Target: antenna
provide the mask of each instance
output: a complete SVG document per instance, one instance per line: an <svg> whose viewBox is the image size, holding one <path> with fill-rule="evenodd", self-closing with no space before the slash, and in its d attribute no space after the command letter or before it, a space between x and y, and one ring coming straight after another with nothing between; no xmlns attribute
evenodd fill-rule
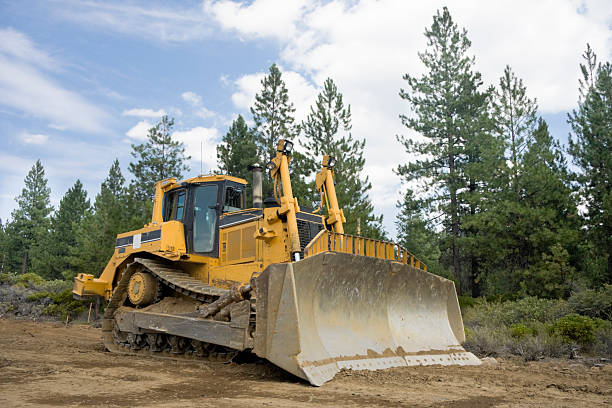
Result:
<svg viewBox="0 0 612 408"><path fill-rule="evenodd" d="M203 144L202 139L201 141L201 158L200 162L201 166L200 175L203 174Z"/></svg>

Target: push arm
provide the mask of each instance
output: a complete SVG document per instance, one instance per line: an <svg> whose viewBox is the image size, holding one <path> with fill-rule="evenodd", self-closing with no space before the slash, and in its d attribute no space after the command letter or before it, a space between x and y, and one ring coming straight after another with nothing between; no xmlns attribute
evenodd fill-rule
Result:
<svg viewBox="0 0 612 408"><path fill-rule="evenodd" d="M339 207L333 177L333 167L335 163L335 158L326 154L323 160L321 171L316 175L316 185L317 189L321 194L322 200L325 200L326 205L328 212L328 216L326 220L327 224L332 226L334 232L339 233L344 233L343 225L346 221L343 211Z"/></svg>

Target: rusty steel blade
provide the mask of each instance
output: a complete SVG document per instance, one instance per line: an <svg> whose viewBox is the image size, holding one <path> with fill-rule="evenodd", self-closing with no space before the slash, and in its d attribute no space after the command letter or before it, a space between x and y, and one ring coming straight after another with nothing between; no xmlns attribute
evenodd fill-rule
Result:
<svg viewBox="0 0 612 408"><path fill-rule="evenodd" d="M338 253L325 252L294 263L270 265L256 280L257 300L257 323L254 353L317 386L331 380L340 369L372 370L411 365L478 365L480 360L461 346L465 339L457 296L453 282L407 265L382 259Z"/></svg>

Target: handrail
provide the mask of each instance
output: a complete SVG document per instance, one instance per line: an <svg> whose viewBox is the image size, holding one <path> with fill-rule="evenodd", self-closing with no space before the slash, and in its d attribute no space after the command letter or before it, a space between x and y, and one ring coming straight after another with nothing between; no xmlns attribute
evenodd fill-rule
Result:
<svg viewBox="0 0 612 408"><path fill-rule="evenodd" d="M415 268L427 271L427 266L412 254L400 245L389 242L367 238L346 234L342 234L322 229L304 249L304 254L305 258L327 251L346 253L356 255L367 256L409 264Z"/></svg>

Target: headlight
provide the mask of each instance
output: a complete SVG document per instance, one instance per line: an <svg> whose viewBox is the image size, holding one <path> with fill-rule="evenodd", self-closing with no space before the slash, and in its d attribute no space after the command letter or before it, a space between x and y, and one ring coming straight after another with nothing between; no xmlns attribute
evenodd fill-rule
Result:
<svg viewBox="0 0 612 408"><path fill-rule="evenodd" d="M330 168L328 169L333 169L336 163L336 158L334 157L329 155L325 155L323 159L323 167Z"/></svg>

